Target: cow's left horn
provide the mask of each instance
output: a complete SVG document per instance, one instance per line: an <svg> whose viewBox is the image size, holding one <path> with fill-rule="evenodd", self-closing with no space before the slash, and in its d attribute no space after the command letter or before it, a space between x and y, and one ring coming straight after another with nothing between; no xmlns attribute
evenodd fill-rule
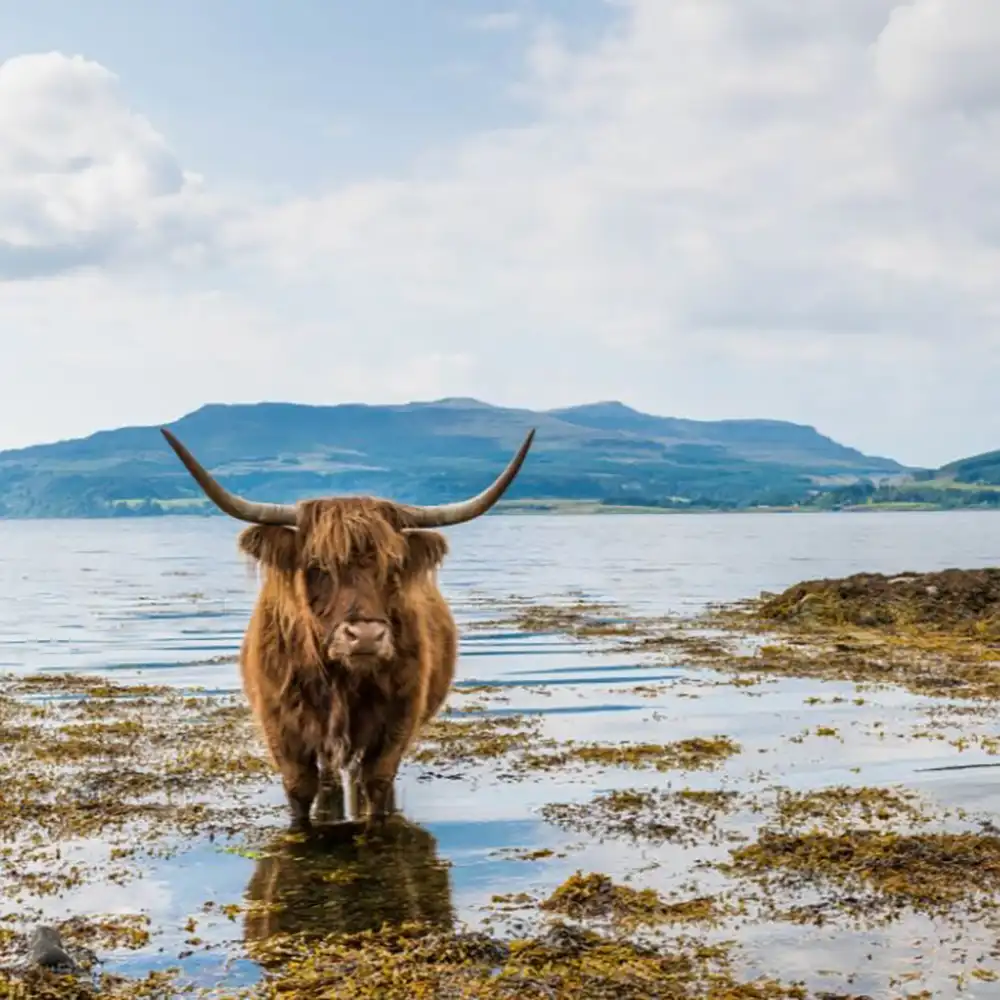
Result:
<svg viewBox="0 0 1000 1000"><path fill-rule="evenodd" d="M161 428L161 432L174 451L211 501L225 513L237 519L256 524L294 526L297 522L296 509L294 505L255 502L247 500L228 491L212 478L181 442L167 428Z"/></svg>
<svg viewBox="0 0 1000 1000"><path fill-rule="evenodd" d="M535 429L531 429L519 449L506 468L490 486L475 497L464 501L436 506L422 506L408 505L402 506L410 519L412 527L432 528L449 526L466 522L485 514L503 495L519 472L534 438Z"/></svg>

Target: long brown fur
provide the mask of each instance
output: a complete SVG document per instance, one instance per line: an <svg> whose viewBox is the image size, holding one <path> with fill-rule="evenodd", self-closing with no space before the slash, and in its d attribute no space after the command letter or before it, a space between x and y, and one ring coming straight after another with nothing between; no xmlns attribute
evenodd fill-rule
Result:
<svg viewBox="0 0 1000 1000"><path fill-rule="evenodd" d="M445 536L432 530L405 530L398 509L388 502L340 497L301 504L298 528L255 525L241 532L239 548L259 565L264 579L241 649L242 684L282 779L295 824L305 825L321 782L340 790L340 768L355 766L369 816L386 812L399 763L420 729L442 706L454 678L458 641L454 618L437 585L436 572L448 551ZM338 587L361 586L378 595L393 626L394 657L370 670L355 670L327 661L325 632Z"/></svg>

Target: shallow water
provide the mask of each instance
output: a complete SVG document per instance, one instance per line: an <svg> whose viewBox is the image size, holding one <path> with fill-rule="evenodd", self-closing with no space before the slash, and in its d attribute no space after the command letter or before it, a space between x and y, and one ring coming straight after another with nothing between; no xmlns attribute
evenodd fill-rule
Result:
<svg viewBox="0 0 1000 1000"><path fill-rule="evenodd" d="M670 891L691 878L695 859L723 856L725 848L658 848L564 833L537 815L546 802L586 801L598 787L741 788L761 773L790 787L905 782L942 802L1000 815L1000 771L921 772L920 768L991 760L975 748L961 753L944 741L903 739L933 701L894 690L866 692L864 705L854 705L855 685L789 679L742 688L705 683L712 674L595 652L558 636L472 631L463 636L457 688L501 684L503 701L491 700L488 710L541 713L548 736L587 740L660 742L726 733L745 748L718 772L671 773L619 770L542 774L517 782L498 780L486 762L457 779L421 780L421 768L406 766L398 798L406 816L437 841L419 841L408 856L417 871L434 868L433 854L450 863L445 901L440 878L424 880L430 906L452 907L458 920L476 923L494 893L547 892L577 869L603 872ZM453 550L440 580L461 624L494 616L490 602L511 595L546 600L577 592L589 599L612 599L642 613L695 612L710 602L739 599L809 578L863 571L891 572L1000 565L1000 517L988 512L563 517L495 516L448 531ZM108 673L114 680L238 691L236 653L257 586L234 546L238 526L220 517L123 521L0 522L0 671ZM239 941L243 924L203 916L203 903L240 902L252 881L255 861L200 842L178 857L156 864L138 885L88 885L44 904L51 915L146 910L158 932L147 950L110 955L109 968L132 974L177 963L187 918L197 914L205 942ZM952 991L951 972L977 965L976 949L958 966L942 964L950 951L931 921L916 918L892 929L864 932L765 925L740 932L755 953L757 970L836 989L845 987L844 977L815 971L840 967L857 974L850 988L880 996L889 974L938 968L923 986ZM255 978L256 967L217 950L195 950L181 964L198 981L234 984ZM568 854L530 862L499 857L501 849L546 847ZM799 744L789 739L820 724L838 727L842 739L809 735ZM996 983L973 982L965 996L1000 996ZM655 682L665 687L656 697L644 697L633 688ZM393 899L386 897L369 917L392 917ZM805 704L811 695L847 698L843 704ZM270 878L298 879L295 866ZM281 799L276 779L270 797Z"/></svg>

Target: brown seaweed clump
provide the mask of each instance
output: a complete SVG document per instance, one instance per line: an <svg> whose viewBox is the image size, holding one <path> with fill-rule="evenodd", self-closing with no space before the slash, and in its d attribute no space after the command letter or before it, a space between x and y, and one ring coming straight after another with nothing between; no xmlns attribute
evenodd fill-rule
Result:
<svg viewBox="0 0 1000 1000"><path fill-rule="evenodd" d="M541 814L546 821L565 830L586 833L601 840L608 838L661 843L670 842L692 847L710 843L719 843L725 835L719 828L718 818L735 808L741 797L734 791L681 789L673 792L627 789L598 794L585 803L551 803L542 807Z"/></svg>
<svg viewBox="0 0 1000 1000"><path fill-rule="evenodd" d="M436 719L428 723L410 759L445 774L482 760L501 767L497 775L507 780L525 780L531 772L568 769L575 765L663 770L713 770L741 751L741 746L727 736L693 737L665 744L643 743L604 744L554 740L542 737L540 720L519 715L500 715L478 718Z"/></svg>
<svg viewBox="0 0 1000 1000"><path fill-rule="evenodd" d="M714 770L742 750L742 746L727 735L716 735L709 737L693 737L665 744L642 743L602 744L588 744L565 741L555 750L546 754L531 754L526 759L527 766L536 770L565 768L573 764L595 765L609 767L647 768L659 771L680 770Z"/></svg>
<svg viewBox="0 0 1000 1000"><path fill-rule="evenodd" d="M414 997L513 1000L714 1000L804 1000L810 996L799 984L784 985L772 979L740 980L734 972L730 947L681 938L661 949L609 937L578 927L557 923L538 937L502 941L484 934L434 935L415 925L348 937L333 937L305 948L293 940L272 940L267 947L282 957L282 971L269 979L259 996L273 998L294 996L306 1000L335 996L340 1000L406 1000Z"/></svg>
<svg viewBox="0 0 1000 1000"><path fill-rule="evenodd" d="M807 890L821 894L821 901L809 910L819 924L838 912L865 918L892 919L907 909L938 916L949 915L962 906L968 911L993 909L1000 884L1000 836L975 832L900 834L874 830L852 829L840 833L763 830L756 842L733 851L731 863L720 865L721 870L755 879L770 892L795 893Z"/></svg>
<svg viewBox="0 0 1000 1000"><path fill-rule="evenodd" d="M981 831L948 832L927 829L932 823L940 828L953 811L939 808L906 788L837 786L805 793L778 787L770 808L771 822L760 830L756 841L731 851L730 860L712 865L723 873L749 880L763 890L762 904L772 918L821 923L840 914L877 922L893 919L906 909L939 916L993 906L992 896L1000 887L1000 837L988 832L988 826ZM811 904L786 906L789 901L806 894L815 898ZM764 806L757 802L754 809L764 812Z"/></svg>
<svg viewBox="0 0 1000 1000"><path fill-rule="evenodd" d="M172 1000L177 997L197 994L193 988L178 983L172 972L156 971L139 980L108 974L97 977L69 975L42 969L32 969L22 974L12 974L0 968L0 1000Z"/></svg>
<svg viewBox="0 0 1000 1000"><path fill-rule="evenodd" d="M444 769L479 761L496 762L511 755L525 752L531 748L546 745L539 735L540 724L538 719L517 715L500 715L458 720L440 717L430 721L423 729L417 747L411 754L411 759L418 763Z"/></svg>
<svg viewBox="0 0 1000 1000"><path fill-rule="evenodd" d="M892 576L875 573L861 573L838 579L823 579L801 582L776 595L767 597L755 609L756 616L763 620L812 628L819 626L837 627L851 626L903 631L916 629L1000 641L1000 569L988 568L971 570L955 569L929 573L906 572Z"/></svg>
<svg viewBox="0 0 1000 1000"><path fill-rule="evenodd" d="M715 923L731 911L714 897L704 896L672 903L667 901L651 888L638 889L616 883L607 874L577 871L558 887L539 907L543 911L560 914L576 920L608 918L616 925L625 928L632 928L642 924L693 922Z"/></svg>
<svg viewBox="0 0 1000 1000"><path fill-rule="evenodd" d="M917 793L907 789L875 786L835 786L829 788L804 792L779 788L776 795L775 814L777 824L783 828L808 826L828 830L850 829L860 826L879 828L892 827L898 830L905 826L925 825L948 816L947 811L932 810Z"/></svg>
<svg viewBox="0 0 1000 1000"><path fill-rule="evenodd" d="M705 613L700 623L733 635L753 633L775 637L749 656L719 650L711 656L701 656L694 647L682 646L690 658L722 670L897 685L923 695L1000 699L1000 569L950 570L932 573L904 573L894 576L870 573L800 582L777 595L767 594Z"/></svg>
<svg viewBox="0 0 1000 1000"><path fill-rule="evenodd" d="M249 714L236 696L196 697L167 688L116 685L98 678L69 675L0 678L0 727L4 745L0 757L0 888L7 901L61 893L96 877L121 882L136 875L136 856L175 848L183 837L234 834L248 830L274 810L252 801L272 780L272 771ZM107 851L96 864L69 860L63 847L82 838L101 838Z"/></svg>
<svg viewBox="0 0 1000 1000"><path fill-rule="evenodd" d="M662 946L645 945L556 921L538 936L501 940L484 933L444 932L418 924L319 938L279 934L253 948L254 957L269 970L263 982L222 992L183 984L168 972L156 972L139 981L104 975L99 981L44 972L31 972L22 977L0 970L1 1000L136 1000L220 996L236 1000L327 1000L432 1000L699 1000L862 1000L845 994L809 993L801 983L784 983L769 977L748 978L737 973L735 948L728 943L712 944L681 935Z"/></svg>

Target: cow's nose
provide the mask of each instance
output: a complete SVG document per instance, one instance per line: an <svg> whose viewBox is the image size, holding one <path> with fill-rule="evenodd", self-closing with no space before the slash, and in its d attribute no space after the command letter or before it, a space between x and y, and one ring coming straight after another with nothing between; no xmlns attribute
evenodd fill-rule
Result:
<svg viewBox="0 0 1000 1000"><path fill-rule="evenodd" d="M375 622L355 622L344 626L344 636L353 652L367 652L378 648L384 640L387 633L387 627L383 623Z"/></svg>

